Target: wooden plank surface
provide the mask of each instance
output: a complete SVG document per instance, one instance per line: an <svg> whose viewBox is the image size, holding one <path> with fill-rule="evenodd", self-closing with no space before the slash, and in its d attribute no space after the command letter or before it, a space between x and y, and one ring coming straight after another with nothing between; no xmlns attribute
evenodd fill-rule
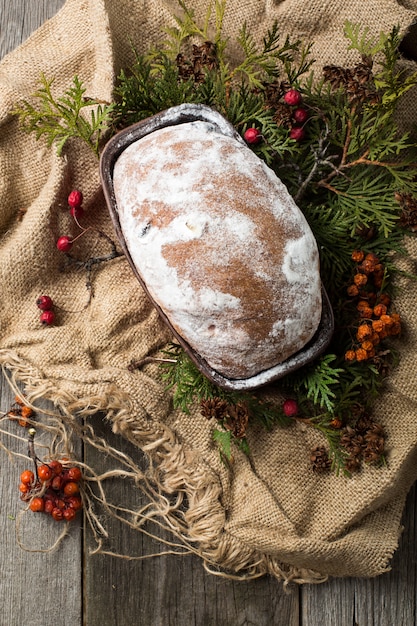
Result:
<svg viewBox="0 0 417 626"><path fill-rule="evenodd" d="M31 553L19 548L16 537L16 520L22 507L17 488L19 472L28 465L23 458L12 463L4 452L0 450L0 529L2 540L0 555L0 626L66 626L70 624L89 626L330 626L412 626L416 623L416 581L417 557L416 490L410 492L404 517L405 528L398 551L394 558L392 572L373 580L350 579L334 580L319 586L292 587L285 592L281 584L268 577L246 583L226 580L207 574L197 556L163 556L141 560L125 560L101 554L89 554L95 543L87 524L76 523L57 551L51 554ZM0 0L0 58L14 48L64 4L63 0ZM108 546L129 555L147 555L162 549L159 545L147 537L102 513L112 538ZM30 547L45 539L51 542L53 527L41 516L22 521L20 534ZM119 481L109 485L109 495L116 501L140 505L140 497L130 484ZM110 462L94 449L84 448L85 461L99 471L105 471ZM0 377L0 409L6 411L14 398L4 378ZM114 436L99 415L93 418L94 427L110 442L115 442ZM137 458L138 452L128 444L119 440L124 450Z"/></svg>

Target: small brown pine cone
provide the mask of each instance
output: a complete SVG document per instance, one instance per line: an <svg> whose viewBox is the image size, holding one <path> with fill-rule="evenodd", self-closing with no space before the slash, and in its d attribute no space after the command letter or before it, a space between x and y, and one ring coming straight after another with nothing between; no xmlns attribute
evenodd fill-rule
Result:
<svg viewBox="0 0 417 626"><path fill-rule="evenodd" d="M346 459L345 464L345 469L350 473L358 472L360 469L361 465L361 461L358 457L350 456Z"/></svg>
<svg viewBox="0 0 417 626"><path fill-rule="evenodd" d="M227 410L228 414L226 417L225 426L228 430L230 430L235 438L241 439L246 436L246 430L248 423L249 417L249 413L248 409L246 405L242 403L238 403L234 405L229 405Z"/></svg>
<svg viewBox="0 0 417 626"><path fill-rule="evenodd" d="M325 81L330 83L333 89L336 89L347 84L351 78L351 71L343 67L334 65L329 65L322 68Z"/></svg>
<svg viewBox="0 0 417 626"><path fill-rule="evenodd" d="M357 80L362 84L368 83L373 80L372 66L366 63L358 63L354 68L354 73Z"/></svg>
<svg viewBox="0 0 417 626"><path fill-rule="evenodd" d="M342 432L340 440L340 444L352 457L356 457L360 459L362 455L363 444L364 440L362 435L359 434L356 430L349 426L347 426Z"/></svg>
<svg viewBox="0 0 417 626"><path fill-rule="evenodd" d="M200 403L201 412L202 416L209 420L213 418L217 420L222 420L227 415L228 407L228 403L224 400L218 397L213 397L215 398L202 399Z"/></svg>
<svg viewBox="0 0 417 626"><path fill-rule="evenodd" d="M328 452L324 446L318 446L311 451L310 456L310 461L314 472L321 473L328 471L331 467L331 462L328 456Z"/></svg>
<svg viewBox="0 0 417 626"><path fill-rule="evenodd" d="M363 458L366 463L371 464L377 464L381 461L382 453L379 452L375 450L369 449L365 449L363 453Z"/></svg>
<svg viewBox="0 0 417 626"><path fill-rule="evenodd" d="M278 126L290 127L292 119L292 112L291 108L287 105L283 103L279 103L273 108L275 109L273 118Z"/></svg>

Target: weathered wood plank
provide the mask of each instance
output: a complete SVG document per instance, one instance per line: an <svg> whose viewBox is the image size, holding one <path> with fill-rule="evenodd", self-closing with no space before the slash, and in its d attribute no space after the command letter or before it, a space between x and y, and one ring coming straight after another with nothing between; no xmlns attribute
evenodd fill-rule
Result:
<svg viewBox="0 0 417 626"><path fill-rule="evenodd" d="M417 605L417 558L416 535L417 490L415 486L409 494L403 518L404 529L399 548L392 561L392 571L375 579L335 579L317 587L304 587L301 592L302 602L302 626L322 626L326 624L345 626L410 626L416 625Z"/></svg>
<svg viewBox="0 0 417 626"><path fill-rule="evenodd" d="M283 589L282 584L268 577L249 582L230 581L208 574L197 556L162 556L140 561L128 561L113 557L97 554L86 559L85 570L85 626L100 626L104 623L119 626L134 624L150 626L236 626L241 625L272 626L299 626L299 589L293 587L287 594ZM107 517L106 521L113 549L125 554L138 555L151 554L165 549L151 539L115 520ZM138 450L131 445L112 434L108 425L100 422L100 415L92 419L96 433L104 437L109 444L119 448L137 460L139 456ZM114 502L140 505L141 499L131 484L118 481L108 491L109 498ZM85 462L95 468L114 469L114 462L104 458L94 449L87 447L85 451ZM86 528L86 552L95 546L91 531Z"/></svg>
<svg viewBox="0 0 417 626"><path fill-rule="evenodd" d="M0 562L0 626L63 626L68 623L80 624L82 607L81 571L82 555L81 527L80 520L75 521L72 525L69 533L54 552L41 553L36 550L51 548L65 527L43 514L36 514L25 510L26 505L20 500L19 485L19 475L25 469L33 469L31 460L25 457L27 450L26 430L14 422L4 420L1 427L3 431L7 431L11 435L1 434L3 445L23 456L11 458L4 450L0 450L0 535L1 539ZM0 410L7 413L14 399L14 395L2 374L0 378ZM15 440L15 435L23 437L23 441ZM43 402L42 407L47 408L47 404ZM23 549L18 543L25 545Z"/></svg>
<svg viewBox="0 0 417 626"><path fill-rule="evenodd" d="M63 626L68 623L82 624L82 585L81 572L82 554L81 527L80 520L74 523L69 534L54 553L29 552L18 545L17 531L21 542L29 549L49 548L64 528L41 514L23 513L25 506L20 500L18 487L21 470L32 467L29 459L19 458L13 460L1 449L0 454L0 534L2 547L0 551L0 626ZM0 59L23 41L48 18L55 14L65 0L0 0ZM0 380L0 411L7 411L15 397L2 374ZM15 451L25 455L27 450L26 442L18 441L7 435L2 435L3 444L14 447ZM1 426L13 435L22 434L16 424L6 421Z"/></svg>
<svg viewBox="0 0 417 626"><path fill-rule="evenodd" d="M29 37L32 32L48 19L57 13L57 12L63 5L65 0L0 0L0 58L15 48Z"/></svg>

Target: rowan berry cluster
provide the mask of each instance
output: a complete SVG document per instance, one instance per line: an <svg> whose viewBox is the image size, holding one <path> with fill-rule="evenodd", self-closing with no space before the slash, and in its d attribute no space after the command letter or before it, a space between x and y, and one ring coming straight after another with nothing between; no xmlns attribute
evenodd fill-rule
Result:
<svg viewBox="0 0 417 626"><path fill-rule="evenodd" d="M391 297L382 291L383 287L385 272L383 265L375 254L371 253L366 254L360 250L355 250L352 254L352 259L357 264L353 279L347 290L348 294L355 304L359 319L359 323L357 328L353 347L345 353L345 360L350 361L365 361L376 356L376 346L386 337L399 335L401 331L401 320L399 315L391 310Z"/></svg>
<svg viewBox="0 0 417 626"><path fill-rule="evenodd" d="M35 473L27 468L20 476L20 482L19 489L21 493L21 499L29 503L29 509L35 512L44 512L51 515L55 521L71 521L75 518L77 513L82 507L82 500L80 494L80 482L82 478L82 472L78 466L64 466L59 460L52 460L35 467Z"/></svg>
<svg viewBox="0 0 417 626"><path fill-rule="evenodd" d="M30 407L24 404L22 400L16 395L15 401L9 410L7 416L12 420L18 422L20 426L27 428L33 425L33 422L35 418L35 414L34 410Z"/></svg>

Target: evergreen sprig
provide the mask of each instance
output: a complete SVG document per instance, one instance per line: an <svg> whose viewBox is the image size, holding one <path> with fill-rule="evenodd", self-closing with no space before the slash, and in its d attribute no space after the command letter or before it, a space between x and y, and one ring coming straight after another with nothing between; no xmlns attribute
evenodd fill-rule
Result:
<svg viewBox="0 0 417 626"><path fill-rule="evenodd" d="M70 138L77 137L84 141L98 157L102 136L108 129L115 104L104 104L94 99L85 96L86 89L76 75L72 85L65 92L63 96L56 98L52 92L53 79L49 80L42 74L40 87L33 95L33 99L37 102L37 106L25 100L13 112L18 115L23 129L28 133L34 132L38 140L41 136L46 136L48 146L56 145L57 155L61 155L65 145Z"/></svg>

